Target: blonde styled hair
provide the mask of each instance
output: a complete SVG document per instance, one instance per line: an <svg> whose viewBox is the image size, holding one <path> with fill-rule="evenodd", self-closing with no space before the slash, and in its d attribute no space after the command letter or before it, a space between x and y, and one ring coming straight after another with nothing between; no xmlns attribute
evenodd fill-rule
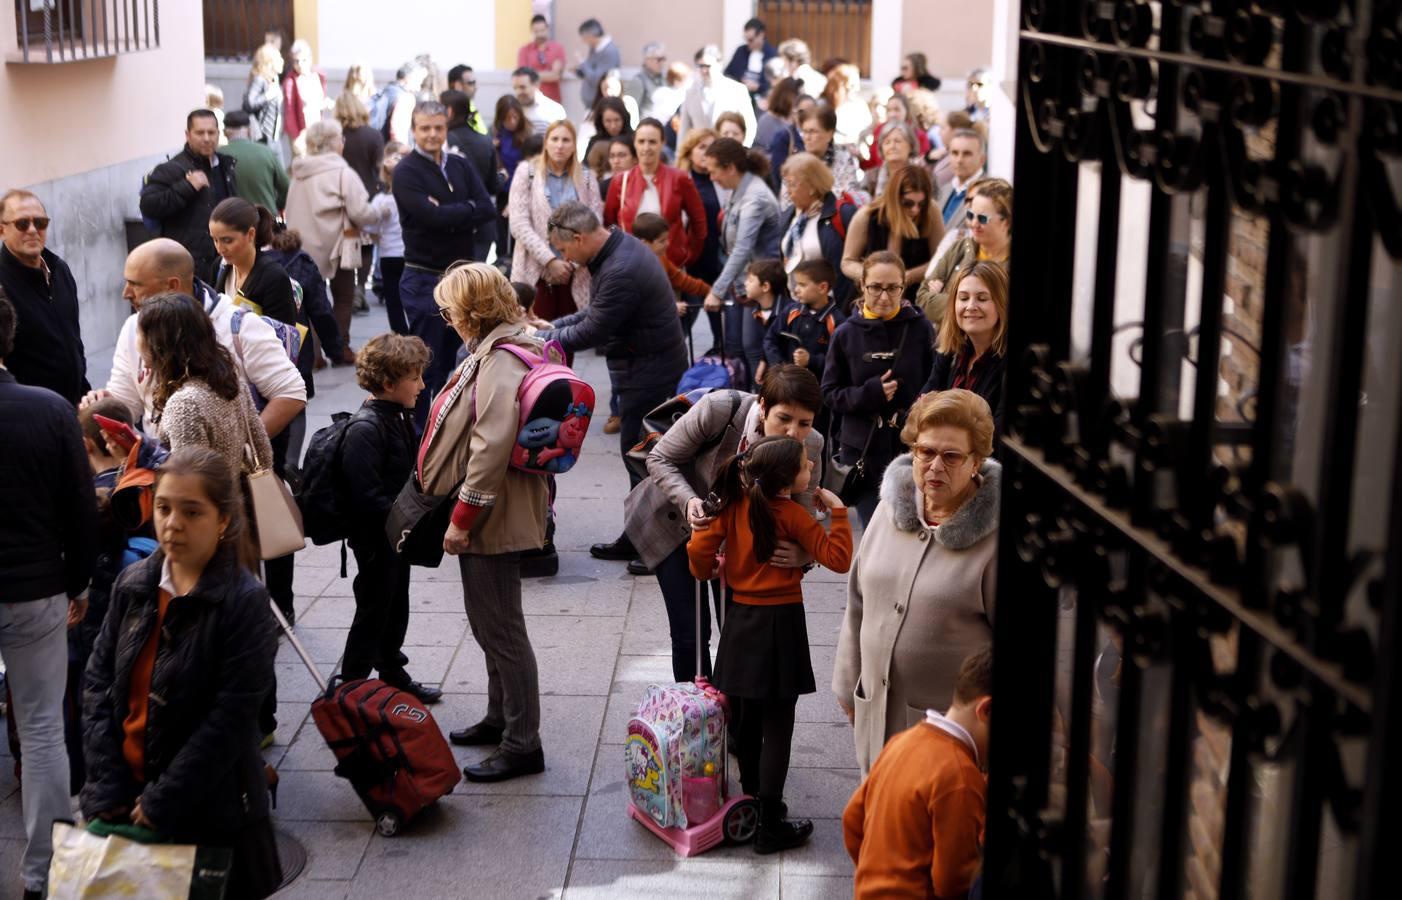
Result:
<svg viewBox="0 0 1402 900"><path fill-rule="evenodd" d="M820 199L832 191L835 179L833 173L821 159L810 153L805 152L791 155L785 162L781 170L781 177L786 178L793 177L800 181Z"/></svg>
<svg viewBox="0 0 1402 900"><path fill-rule="evenodd" d="M549 155L544 148L553 132L562 128L568 131L575 146L575 151L570 154L567 159L565 172L575 184L577 189L582 187L583 179L582 175L584 167L580 163L577 157L578 141L577 130L573 123L566 119L562 119L549 124L542 135L542 151L536 163L538 176L544 178L550 174L548 162Z"/></svg>
<svg viewBox="0 0 1402 900"><path fill-rule="evenodd" d="M708 138L714 140L720 137L715 130L710 128L694 128L687 130L677 152L677 166L684 171L690 171L692 166L691 159L692 153L698 145Z"/></svg>
<svg viewBox="0 0 1402 900"><path fill-rule="evenodd" d="M978 394L962 389L952 389L944 391L927 393L918 399L911 409L900 434L901 439L909 448L917 441L920 433L932 427L947 426L963 429L969 437L972 454L981 462L993 453L994 420L988 403Z"/></svg>
<svg viewBox="0 0 1402 900"><path fill-rule="evenodd" d="M334 103L334 117L341 125L343 129L347 130L369 124L369 113L364 103L353 93L349 91L343 91Z"/></svg>
<svg viewBox="0 0 1402 900"><path fill-rule="evenodd" d="M459 262L449 268L434 290L434 300L439 309L446 313L453 324L463 324L467 332L480 339L501 324L522 321L524 316L515 292L507 278L494 266L478 262Z"/></svg>
<svg viewBox="0 0 1402 900"><path fill-rule="evenodd" d="M952 278L946 291L945 310L939 326L937 341L937 350L942 353L959 353L966 338L965 331L959 326L955 300L960 286L966 278L977 278L987 287L998 314L998 323L991 346L994 352L1000 356L1005 355L1007 343L1009 294L1010 280L1006 267L1001 263L986 260L973 262L965 266Z"/></svg>

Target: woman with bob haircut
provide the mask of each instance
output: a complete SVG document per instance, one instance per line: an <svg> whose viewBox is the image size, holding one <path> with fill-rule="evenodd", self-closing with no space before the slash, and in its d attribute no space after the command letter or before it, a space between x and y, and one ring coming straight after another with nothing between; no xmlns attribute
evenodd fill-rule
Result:
<svg viewBox="0 0 1402 900"><path fill-rule="evenodd" d="M509 462L519 428L520 406L518 390L529 369L513 353L492 351L506 342L539 354L543 345L531 336L512 284L492 265L473 262L452 266L435 288L433 297L443 317L462 339L468 353L433 401L418 452L417 482L426 495L457 497L443 542L445 552L459 557L465 610L471 629L485 656L488 679L488 703L484 720L449 735L455 745L493 747L489 756L463 770L469 781L498 781L543 771L538 670L522 612L520 554L545 544L548 499L547 478L511 468Z"/></svg>
<svg viewBox="0 0 1402 900"><path fill-rule="evenodd" d="M1002 466L992 458L994 423L988 404L973 392L957 389L921 396L910 412L900 436L909 451L893 460L882 479L880 504L867 526L849 574L847 607L836 653L832 690L853 723L857 762L865 775L889 738L925 719L927 709L948 709L962 660L992 642Z"/></svg>

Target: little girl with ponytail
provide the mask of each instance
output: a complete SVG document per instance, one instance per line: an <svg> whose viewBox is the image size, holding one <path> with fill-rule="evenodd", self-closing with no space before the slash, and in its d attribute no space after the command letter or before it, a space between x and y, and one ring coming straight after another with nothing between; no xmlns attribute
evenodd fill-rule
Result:
<svg viewBox="0 0 1402 900"><path fill-rule="evenodd" d="M801 584L803 569L774 566L770 561L780 540L796 541L819 564L840 574L849 571L853 543L845 506L833 492L819 488L814 501L831 512L830 534L791 498L807 489L813 468L802 443L789 437L764 437L723 466L718 507L707 520L696 523L687 548L692 575L703 580L712 577L718 551L725 545L724 575L735 602L728 604L716 659L714 683L729 699L743 791L761 800L761 821L754 848L761 855L799 846L811 836L812 822L788 819L783 799L798 697L816 691L807 636Z"/></svg>

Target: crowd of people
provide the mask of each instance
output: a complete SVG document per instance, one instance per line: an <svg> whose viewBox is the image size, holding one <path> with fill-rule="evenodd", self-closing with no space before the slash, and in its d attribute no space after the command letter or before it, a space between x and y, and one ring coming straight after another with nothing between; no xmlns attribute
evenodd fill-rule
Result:
<svg viewBox="0 0 1402 900"><path fill-rule="evenodd" d="M584 22L575 64L538 15L505 95L483 116L473 68L411 59L379 90L368 65L355 65L335 92L304 41L258 47L239 108L190 112L182 150L146 176L139 209L155 236L127 256L123 297L131 305L105 385L89 385L74 276L47 244L50 212L36 193L14 189L0 197L0 451L7 462L0 503L26 513L0 523L0 641L22 756L26 897L46 888L50 822L69 818L73 792L87 820L146 828L164 840L233 848L232 897L266 897L282 877L268 814L279 776L259 755L276 731L274 604L293 623L294 563L248 496L255 478L298 480L317 370L350 365L369 398L350 419L334 466L358 574L341 675L379 678L432 704L442 691L412 678L403 644L410 613L410 564L393 525L405 493L443 510L437 551L459 557L466 615L486 658L488 712L449 739L491 751L465 775L490 782L543 772L538 672L522 608L523 578L555 572L553 479L512 464L527 366L517 355L557 341L569 359L592 348L606 358L611 389L603 432L616 435L630 480L623 533L590 551L661 585L677 681L705 676L729 696L740 784L762 807L756 849L763 854L802 845L813 825L789 817L783 801L797 698L816 691L803 610L802 575L815 564L848 574L848 601L830 690L853 723L855 759L866 777L843 816L859 895L963 895L979 871L994 609L1012 185L988 174L984 72L970 75L965 108L940 111L926 56L911 53L889 87L865 85L849 60L815 61L798 37L773 44L756 18L728 63L714 44L671 64L662 44L647 44L632 78L600 21ZM721 370L725 384L690 399L659 439L643 423L699 366ZM353 348L350 324L369 294L385 305L391 331ZM559 102L567 69L578 77L586 118L571 122ZM712 661L710 603L692 610L701 585L728 611ZM691 335L704 314L714 346L698 354Z"/></svg>

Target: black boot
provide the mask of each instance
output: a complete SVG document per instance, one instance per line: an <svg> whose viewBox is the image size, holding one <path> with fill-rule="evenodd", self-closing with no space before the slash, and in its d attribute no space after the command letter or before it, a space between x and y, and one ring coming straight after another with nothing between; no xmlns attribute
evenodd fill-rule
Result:
<svg viewBox="0 0 1402 900"><path fill-rule="evenodd" d="M787 820L787 809L782 800L768 799L761 799L761 820L754 842L754 849L757 854L766 855L800 846L808 841L813 831L813 823L808 820Z"/></svg>
<svg viewBox="0 0 1402 900"><path fill-rule="evenodd" d="M559 559L554 540L555 522L552 515L547 521L545 543L541 548L524 551L519 556L520 577L525 578L554 576L558 573Z"/></svg>

